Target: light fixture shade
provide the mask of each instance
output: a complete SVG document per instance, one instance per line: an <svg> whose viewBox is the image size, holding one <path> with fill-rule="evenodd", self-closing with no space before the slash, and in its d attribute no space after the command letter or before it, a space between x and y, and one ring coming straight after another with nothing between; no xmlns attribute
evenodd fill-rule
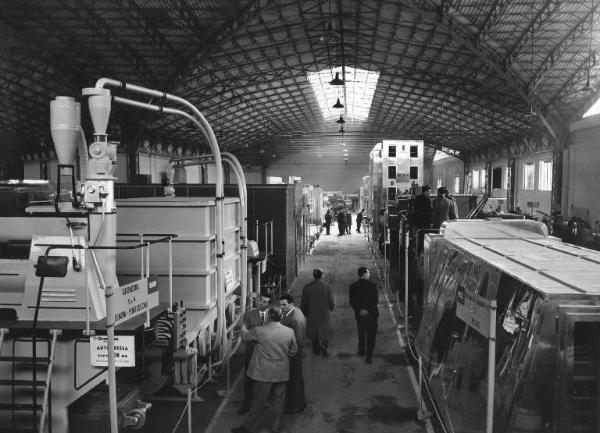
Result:
<svg viewBox="0 0 600 433"><path fill-rule="evenodd" d="M344 120L342 115L340 115L339 119L335 122L339 124L344 124L345 122L345 120Z"/></svg>
<svg viewBox="0 0 600 433"><path fill-rule="evenodd" d="M339 72L336 72L335 75L334 79L330 81L330 85L338 86L340 85L344 85L344 81L343 80L339 78Z"/></svg>
<svg viewBox="0 0 600 433"><path fill-rule="evenodd" d="M530 111L524 115L526 116L524 117L531 118L537 117L537 114L533 107L530 106Z"/></svg>
<svg viewBox="0 0 600 433"><path fill-rule="evenodd" d="M339 131L337 132L344 134L345 132L343 125L342 125Z"/></svg>
<svg viewBox="0 0 600 433"><path fill-rule="evenodd" d="M337 101L333 106L333 108L338 108L336 109L344 108L344 106L340 101L340 100L338 96Z"/></svg>

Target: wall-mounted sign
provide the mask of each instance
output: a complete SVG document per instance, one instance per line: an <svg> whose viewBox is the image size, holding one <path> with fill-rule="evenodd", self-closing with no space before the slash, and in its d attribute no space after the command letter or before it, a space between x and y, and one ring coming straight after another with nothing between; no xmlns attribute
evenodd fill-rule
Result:
<svg viewBox="0 0 600 433"><path fill-rule="evenodd" d="M410 177L409 173L397 173L396 176L396 181L399 182L410 182Z"/></svg>

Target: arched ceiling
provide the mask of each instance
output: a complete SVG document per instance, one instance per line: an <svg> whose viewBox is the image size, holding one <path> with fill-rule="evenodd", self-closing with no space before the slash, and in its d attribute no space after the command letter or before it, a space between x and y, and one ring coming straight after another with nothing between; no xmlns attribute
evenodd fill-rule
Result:
<svg viewBox="0 0 600 433"><path fill-rule="evenodd" d="M343 65L381 73L367 121L344 124L348 149L369 149L378 141L385 138L424 139L429 148L443 148L464 154L511 147L535 137L546 146L560 146L569 121L576 119L595 101L597 79L595 18L600 0L136 0L6 0L0 2L0 134L18 144L20 153L35 152L42 142L49 142L48 101L58 95L79 96L83 87L92 87L99 77L109 77L173 93L194 102L213 126L222 148L232 152L248 164L264 163L296 152L339 155L339 124L324 121L306 74ZM113 140L126 131L136 137L157 135L190 153L205 152L204 138L184 120L153 114L140 114L124 108L113 112Z"/></svg>

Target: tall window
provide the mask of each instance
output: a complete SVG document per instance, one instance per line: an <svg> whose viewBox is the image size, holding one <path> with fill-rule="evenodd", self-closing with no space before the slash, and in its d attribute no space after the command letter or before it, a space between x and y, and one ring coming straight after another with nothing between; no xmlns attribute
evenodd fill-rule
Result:
<svg viewBox="0 0 600 433"><path fill-rule="evenodd" d="M472 186L474 190L478 190L480 187L480 174L479 170L473 170L472 179Z"/></svg>
<svg viewBox="0 0 600 433"><path fill-rule="evenodd" d="M396 167L395 165L392 165L388 166L388 179L396 179Z"/></svg>
<svg viewBox="0 0 600 433"><path fill-rule="evenodd" d="M396 146L394 145L390 145L388 148L388 157L393 158L397 157L396 156Z"/></svg>
<svg viewBox="0 0 600 433"><path fill-rule="evenodd" d="M442 187L442 178L440 177L438 177L437 180L436 188L438 188Z"/></svg>
<svg viewBox="0 0 600 433"><path fill-rule="evenodd" d="M454 193L456 194L460 193L460 187L461 179L459 175L456 175L454 179Z"/></svg>
<svg viewBox="0 0 600 433"><path fill-rule="evenodd" d="M396 196L396 187L394 186L390 187L388 187L387 192L388 192L388 196L387 199L391 201L395 200Z"/></svg>
<svg viewBox="0 0 600 433"><path fill-rule="evenodd" d="M502 187L502 167L497 167L492 170L492 188L495 189L501 189Z"/></svg>
<svg viewBox="0 0 600 433"><path fill-rule="evenodd" d="M413 158L418 158L418 146L415 145L411 145L410 148L410 157Z"/></svg>
<svg viewBox="0 0 600 433"><path fill-rule="evenodd" d="M535 190L535 165L532 163L525 163L523 166L523 190Z"/></svg>
<svg viewBox="0 0 600 433"><path fill-rule="evenodd" d="M481 169L480 172L480 182L479 180L480 188L482 189L486 188L487 174L487 170L485 169Z"/></svg>
<svg viewBox="0 0 600 433"><path fill-rule="evenodd" d="M539 170L538 189L542 191L551 191L552 187L552 161L539 161Z"/></svg>
<svg viewBox="0 0 600 433"><path fill-rule="evenodd" d="M410 166L410 179L418 179L418 166Z"/></svg>

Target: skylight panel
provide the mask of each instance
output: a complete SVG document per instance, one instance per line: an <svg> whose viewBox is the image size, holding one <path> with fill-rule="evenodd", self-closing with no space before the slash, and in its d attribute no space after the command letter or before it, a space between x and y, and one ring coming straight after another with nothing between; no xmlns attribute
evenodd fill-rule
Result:
<svg viewBox="0 0 600 433"><path fill-rule="evenodd" d="M600 99L598 99L584 114L582 117L584 118L600 114Z"/></svg>
<svg viewBox="0 0 600 433"><path fill-rule="evenodd" d="M380 74L377 72L345 67L345 86L337 86L329 84L337 72L342 78L342 67L324 70L317 72L312 72L308 73L308 80L311 84L325 121L334 121L339 119L340 114L345 115L346 122L358 122L367 120L375 91ZM332 108L338 98L345 107L340 109Z"/></svg>

